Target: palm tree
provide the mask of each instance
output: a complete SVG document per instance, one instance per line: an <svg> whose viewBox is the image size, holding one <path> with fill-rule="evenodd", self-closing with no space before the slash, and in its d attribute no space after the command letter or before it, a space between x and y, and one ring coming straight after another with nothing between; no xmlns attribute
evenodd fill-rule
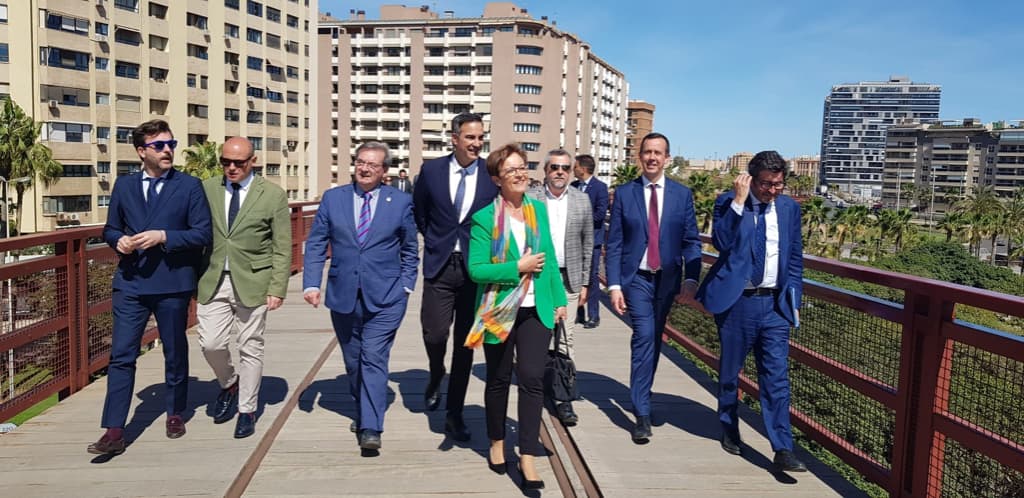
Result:
<svg viewBox="0 0 1024 498"><path fill-rule="evenodd" d="M1011 238L1013 245L1012 251L1008 246L1008 265L1010 260L1016 259L1020 261L1019 274L1024 275L1024 234L1018 233Z"/></svg>
<svg viewBox="0 0 1024 498"><path fill-rule="evenodd" d="M803 238L805 250L814 254L821 254L822 245L827 242L828 230L828 223L831 213L831 208L825 205L823 197L812 197L801 204L803 228Z"/></svg>
<svg viewBox="0 0 1024 498"><path fill-rule="evenodd" d="M1018 236L1024 234L1024 188L1018 188L1013 195L1005 205L1005 221L1007 240L1007 264L1009 264L1010 255L1015 247L1015 241Z"/></svg>
<svg viewBox="0 0 1024 498"><path fill-rule="evenodd" d="M204 180L210 178L223 174L219 161L222 147L212 140L194 145L184 151L185 162L185 166L181 168L182 171Z"/></svg>
<svg viewBox="0 0 1024 498"><path fill-rule="evenodd" d="M611 186L613 188L627 183L639 177L640 175L640 170L636 165L628 164L618 166L611 174L614 179Z"/></svg>
<svg viewBox="0 0 1024 498"><path fill-rule="evenodd" d="M878 216L879 238L876 247L876 255L880 255L881 241L885 238L890 238L894 241L895 249L898 252L901 248L904 237L913 233L916 229L911 221L912 215L908 208L902 208L898 210L886 209L879 211Z"/></svg>
<svg viewBox="0 0 1024 498"><path fill-rule="evenodd" d="M49 187L58 182L63 174L63 166L52 158L52 152L47 146L39 142L41 123L37 123L20 108L10 97L5 96L0 111L0 174L6 178L28 178L28 181L14 183L16 194L15 208L18 213L17 230L21 234L22 215L20 216L25 191L30 187L35 187L35 182L39 180L44 186Z"/></svg>
<svg viewBox="0 0 1024 498"><path fill-rule="evenodd" d="M937 223L937 228L946 232L946 243L950 242L955 234L959 238L966 227L967 221L963 213L956 211L950 211L945 214L944 218Z"/></svg>
<svg viewBox="0 0 1024 498"><path fill-rule="evenodd" d="M1003 229L1001 225L1002 221L1001 216L1005 209L996 194L992 186L976 186L972 192L954 204L954 209L963 213L970 224L968 230L970 247L972 247L976 256L980 256L981 240L988 235L994 240Z"/></svg>

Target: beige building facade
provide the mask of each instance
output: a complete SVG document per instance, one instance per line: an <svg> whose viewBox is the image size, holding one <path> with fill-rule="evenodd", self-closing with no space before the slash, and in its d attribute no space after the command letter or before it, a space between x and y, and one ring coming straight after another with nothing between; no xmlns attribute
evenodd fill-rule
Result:
<svg viewBox="0 0 1024 498"><path fill-rule="evenodd" d="M792 158L789 161L790 173L800 176L808 176L814 179L814 185L817 185L820 173L820 156L812 156L806 155Z"/></svg>
<svg viewBox="0 0 1024 498"><path fill-rule="evenodd" d="M639 147L641 139L654 130L654 121L655 105L641 100L630 100L627 108L628 118L628 127L626 145L626 162L632 164L637 164L639 155Z"/></svg>
<svg viewBox="0 0 1024 498"><path fill-rule="evenodd" d="M155 118L168 120L179 142L175 163L184 165L184 149L207 139L221 144L227 136L247 136L256 144L257 172L286 189L291 200L313 199L319 194L317 185L326 175L313 168L310 126L311 79L317 0L0 0L0 48L6 47L7 60L0 59L0 94L7 94L42 126L42 139L64 167L64 175L54 186L25 193L22 228L25 233L104 222L115 178L137 171L141 163L131 143L131 130L140 123Z"/></svg>
<svg viewBox="0 0 1024 498"><path fill-rule="evenodd" d="M739 152L729 157L727 161L728 167L731 170L736 170L741 172L745 172L750 161L753 158L754 154L750 152Z"/></svg>
<svg viewBox="0 0 1024 498"><path fill-rule="evenodd" d="M625 160L628 85L622 73L590 51L590 46L574 34L559 30L555 22L544 17L535 20L527 10L510 3L487 3L480 17L459 18L449 11L439 15L426 7L383 6L378 20L368 20L363 11L350 11L347 21L324 16L319 23L318 105L314 111L315 128L325 130L315 152L317 164L329 164L339 185L351 182L351 163L356 146L368 140L384 141L394 153L393 175L405 168L414 177L424 161L450 153L450 121L462 111L483 114L487 133L484 152L508 142L519 142L527 152L529 166L536 168L535 179L543 176L539 168L548 149L564 148L573 154L590 153L597 159L597 174L608 180L613 169Z"/></svg>

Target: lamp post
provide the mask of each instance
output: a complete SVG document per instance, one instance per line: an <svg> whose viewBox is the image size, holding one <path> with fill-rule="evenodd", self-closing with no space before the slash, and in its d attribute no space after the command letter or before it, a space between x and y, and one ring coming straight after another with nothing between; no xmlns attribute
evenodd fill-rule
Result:
<svg viewBox="0 0 1024 498"><path fill-rule="evenodd" d="M2 192L4 208L4 227L3 232L5 240L10 237L10 212L8 190L10 182L22 183L30 181L32 179L26 176L9 180L0 175L0 181L3 185ZM13 288L11 279L6 279L7 293L7 304L6 309L8 320L8 326L5 333L13 332L14 324ZM14 399L14 367L13 348L8 351L8 369L9 399ZM4 264L8 263L9 251L4 251Z"/></svg>

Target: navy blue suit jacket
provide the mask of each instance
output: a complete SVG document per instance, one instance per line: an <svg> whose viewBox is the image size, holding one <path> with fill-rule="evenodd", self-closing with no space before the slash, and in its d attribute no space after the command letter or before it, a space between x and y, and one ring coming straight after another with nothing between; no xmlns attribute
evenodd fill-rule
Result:
<svg viewBox="0 0 1024 498"><path fill-rule="evenodd" d="M708 312L715 314L723 313L732 307L739 298L750 279L753 260L751 247L756 217L750 200L745 204L743 217L738 215L730 208L736 192L730 191L722 194L716 199L712 232L713 245L719 251L719 257L706 276L696 296ZM778 310L784 318L792 324L796 324L794 313L800 306L802 298L802 256L801 219L800 207L790 196L780 195L775 201L779 230L779 263L776 301Z"/></svg>
<svg viewBox="0 0 1024 498"><path fill-rule="evenodd" d="M413 192L415 219L417 228L424 238L423 272L424 278L433 278L441 271L455 247L458 239L462 253L468 252L470 232L473 214L485 206L489 205L498 193L497 187L490 177L483 159L477 159L476 187L472 205L467 216L460 222L452 201L449 167L452 154L431 160L424 163L414 185Z"/></svg>
<svg viewBox="0 0 1024 498"><path fill-rule="evenodd" d="M147 295L196 291L198 272L204 248L212 243L212 225L209 205L200 180L185 173L171 169L163 183L154 209L148 210L143 192L142 172L118 177L112 190L107 220L103 233L105 242L116 250L118 240L125 235L132 235L149 230L165 230L167 242L144 251L137 250L130 254L121 254L112 289L125 291L135 295Z"/></svg>
<svg viewBox="0 0 1024 498"><path fill-rule="evenodd" d="M666 177L664 197L661 201L659 232L659 242L662 276L655 296L662 298L678 294L683 279L699 280L701 268L701 243L698 232L692 194L690 189ZM606 269L608 284L626 288L632 283L648 245L647 212L643 189L642 177L616 188L606 246Z"/></svg>
<svg viewBox="0 0 1024 498"><path fill-rule="evenodd" d="M590 179L586 192L590 199L593 210L593 219L594 241L595 246L602 246L605 242L605 219L607 214L609 195L607 185L595 176ZM573 187L579 188L583 185L581 181L577 180L572 183Z"/></svg>
<svg viewBox="0 0 1024 498"><path fill-rule="evenodd" d="M331 252L330 267L328 271L325 306L338 313L353 313L357 302L357 294L360 290L368 311L377 312L406 299L405 288L415 289L418 260L418 242L413 217L411 196L393 187L381 185L366 241L361 247L357 240L353 194L355 186L348 184L325 191L306 242L303 275L303 288L320 287L329 244Z"/></svg>

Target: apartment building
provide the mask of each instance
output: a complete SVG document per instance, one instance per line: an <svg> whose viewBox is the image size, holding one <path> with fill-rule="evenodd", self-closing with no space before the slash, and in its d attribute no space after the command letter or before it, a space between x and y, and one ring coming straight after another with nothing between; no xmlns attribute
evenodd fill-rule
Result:
<svg viewBox="0 0 1024 498"><path fill-rule="evenodd" d="M346 21L325 16L319 21L318 96L321 103L314 111L316 128L330 131L330 141L321 142L316 149L316 163L330 164L338 183L350 183L352 158L356 147L367 140L385 141L394 153L395 165L415 175L424 161L450 153L450 120L460 112L475 112L484 115L487 135L484 152L508 142L519 142L527 153L530 168L538 168L548 150L561 147L572 153L590 153L597 159L597 175L608 181L613 168L625 161L628 87L624 75L592 52L589 45L578 36L558 29L556 22L543 16L535 20L527 10L510 3L487 3L480 17L459 18L450 10L440 15L427 7L381 6L380 19L368 20L364 11L351 11Z"/></svg>
<svg viewBox="0 0 1024 498"><path fill-rule="evenodd" d="M141 163L131 143L131 130L140 123L153 118L167 119L180 143L175 163L184 164L184 148L208 140L222 143L227 136L246 135L256 145L257 172L286 189L291 200L313 199L319 193L318 180L329 175L313 168L309 122L312 43L318 0L0 0L0 89L42 125L42 139L65 169L62 179L53 186L25 194L22 228L27 233L104 222L115 178L136 171Z"/></svg>
<svg viewBox="0 0 1024 498"><path fill-rule="evenodd" d="M743 172L747 171L747 168L750 161L754 156L754 154L750 152L739 152L734 154L727 159L728 169Z"/></svg>
<svg viewBox="0 0 1024 498"><path fill-rule="evenodd" d="M999 197L1010 197L1024 186L1024 121L1013 126L1002 122L983 124L977 119L970 118L959 121L946 121L932 124L902 123L890 126L887 130L882 195L883 206L897 208L930 207L933 212L943 213L979 186L991 186Z"/></svg>
<svg viewBox="0 0 1024 498"><path fill-rule="evenodd" d="M833 86L829 95L825 98L821 142L821 181L851 195L855 198L875 200L882 198L886 143L886 128L908 118L923 123L936 122L939 116L941 85L913 82L907 77L895 76L886 81L864 81Z"/></svg>
<svg viewBox="0 0 1024 498"><path fill-rule="evenodd" d="M654 130L653 125L654 119L655 105L641 100L630 100L627 107L628 124L626 142L626 162L632 164L638 163L640 141L645 136Z"/></svg>
<svg viewBox="0 0 1024 498"><path fill-rule="evenodd" d="M805 155L789 159L789 165L790 173L799 176L808 176L812 178L817 186L820 170L820 156L813 156Z"/></svg>

